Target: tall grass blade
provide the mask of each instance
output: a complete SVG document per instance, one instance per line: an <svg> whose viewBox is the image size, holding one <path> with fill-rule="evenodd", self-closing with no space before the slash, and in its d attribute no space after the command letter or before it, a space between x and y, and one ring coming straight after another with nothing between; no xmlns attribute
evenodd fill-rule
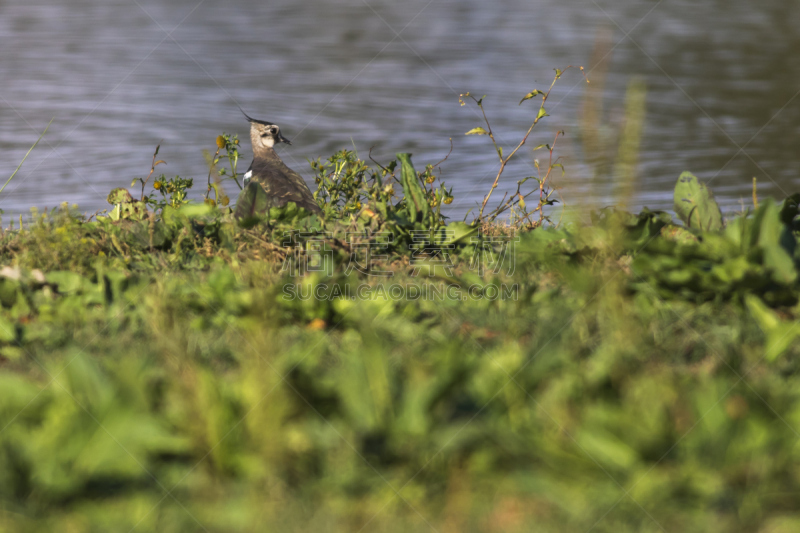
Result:
<svg viewBox="0 0 800 533"><path fill-rule="evenodd" d="M625 118L620 137L617 159L614 166L615 178L619 192L619 205L625 207L630 206L635 192L637 176L637 167L646 110L646 86L642 79L635 77L629 82L625 98Z"/></svg>
<svg viewBox="0 0 800 533"><path fill-rule="evenodd" d="M19 170L24 162L32 151L38 144L45 134L54 119L53 117L45 129L37 140L28 151L20 163L12 174L2 187L0 187L0 194L8 184L13 178Z"/></svg>

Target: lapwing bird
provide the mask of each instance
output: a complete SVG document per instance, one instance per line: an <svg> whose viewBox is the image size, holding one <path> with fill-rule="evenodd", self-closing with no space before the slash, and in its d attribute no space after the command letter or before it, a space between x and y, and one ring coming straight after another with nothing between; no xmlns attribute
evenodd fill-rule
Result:
<svg viewBox="0 0 800 533"><path fill-rule="evenodd" d="M293 202L310 212L320 214L321 210L315 201L311 192L303 179L298 173L286 166L274 150L274 146L279 143L292 144L281 133L278 125L265 121L252 118L244 114L251 126L250 134L254 158L248 170L244 175L245 187L237 201L236 214L237 218L263 214L273 207L283 207L289 202ZM266 202L254 200L265 197L257 191L256 186L260 186L266 194Z"/></svg>

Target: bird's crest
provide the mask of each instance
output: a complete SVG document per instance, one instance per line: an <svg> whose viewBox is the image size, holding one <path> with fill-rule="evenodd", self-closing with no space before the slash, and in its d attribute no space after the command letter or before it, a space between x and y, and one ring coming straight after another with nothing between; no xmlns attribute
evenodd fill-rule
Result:
<svg viewBox="0 0 800 533"><path fill-rule="evenodd" d="M250 123L261 124L261 125L270 126L274 125L275 124L267 121L266 121L253 118L249 116L240 108L240 110Z"/></svg>

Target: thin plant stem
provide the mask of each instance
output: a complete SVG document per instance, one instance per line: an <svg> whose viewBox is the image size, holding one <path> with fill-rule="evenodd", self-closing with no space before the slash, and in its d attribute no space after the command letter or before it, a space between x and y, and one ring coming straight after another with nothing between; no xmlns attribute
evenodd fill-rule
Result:
<svg viewBox="0 0 800 533"><path fill-rule="evenodd" d="M469 93L460 95L460 101L463 105L462 97L468 97L475 101L481 111L487 130L468 133L482 133L488 135L494 146L500 161L500 167L489 191L484 198L481 204L477 220L483 221L485 208L498 184L507 164L525 143L539 121L547 115L544 106L555 84L567 69L575 68L571 65L566 67L563 71L556 69L556 74L550 86L546 92L535 90L522 99L519 104L537 95L542 95L539 112L519 143L507 156L503 157L502 149L498 146L488 119L482 104L483 98L477 99ZM520 198L519 194L506 201L505 196L500 205L488 216L492 221L502 212L511 207L514 202L514 198ZM551 166L548 170L547 175L540 183L539 187L540 193L540 207L543 200L544 184L552 169L552 148L550 154ZM588 83L583 67L579 67ZM543 210L540 210L540 217L544 218ZM558 159L555 164L558 166Z"/></svg>
<svg viewBox="0 0 800 533"><path fill-rule="evenodd" d="M28 151L20 163L15 170L2 187L0 187L0 194L8 184L13 178L19 170L24 162L35 147L36 147L47 131L52 123L55 117L53 117L37 140Z"/></svg>
<svg viewBox="0 0 800 533"><path fill-rule="evenodd" d="M160 149L160 143L163 142L163 138L157 146L153 155L153 161L151 166L151 170L147 178L144 180L142 182L141 196L140 201L144 201L144 191L145 187L149 180L152 176L155 170L155 167L159 164L166 164L166 162L162 160L156 161L156 158Z"/></svg>

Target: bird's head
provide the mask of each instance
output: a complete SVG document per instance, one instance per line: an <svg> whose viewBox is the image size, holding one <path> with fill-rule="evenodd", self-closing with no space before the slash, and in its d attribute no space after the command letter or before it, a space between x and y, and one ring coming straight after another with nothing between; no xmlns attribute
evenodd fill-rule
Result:
<svg viewBox="0 0 800 533"><path fill-rule="evenodd" d="M282 135L278 125L265 121L254 119L245 114L245 116L251 124L251 140L254 148L261 147L271 148L278 143L286 143L291 145L291 142Z"/></svg>

